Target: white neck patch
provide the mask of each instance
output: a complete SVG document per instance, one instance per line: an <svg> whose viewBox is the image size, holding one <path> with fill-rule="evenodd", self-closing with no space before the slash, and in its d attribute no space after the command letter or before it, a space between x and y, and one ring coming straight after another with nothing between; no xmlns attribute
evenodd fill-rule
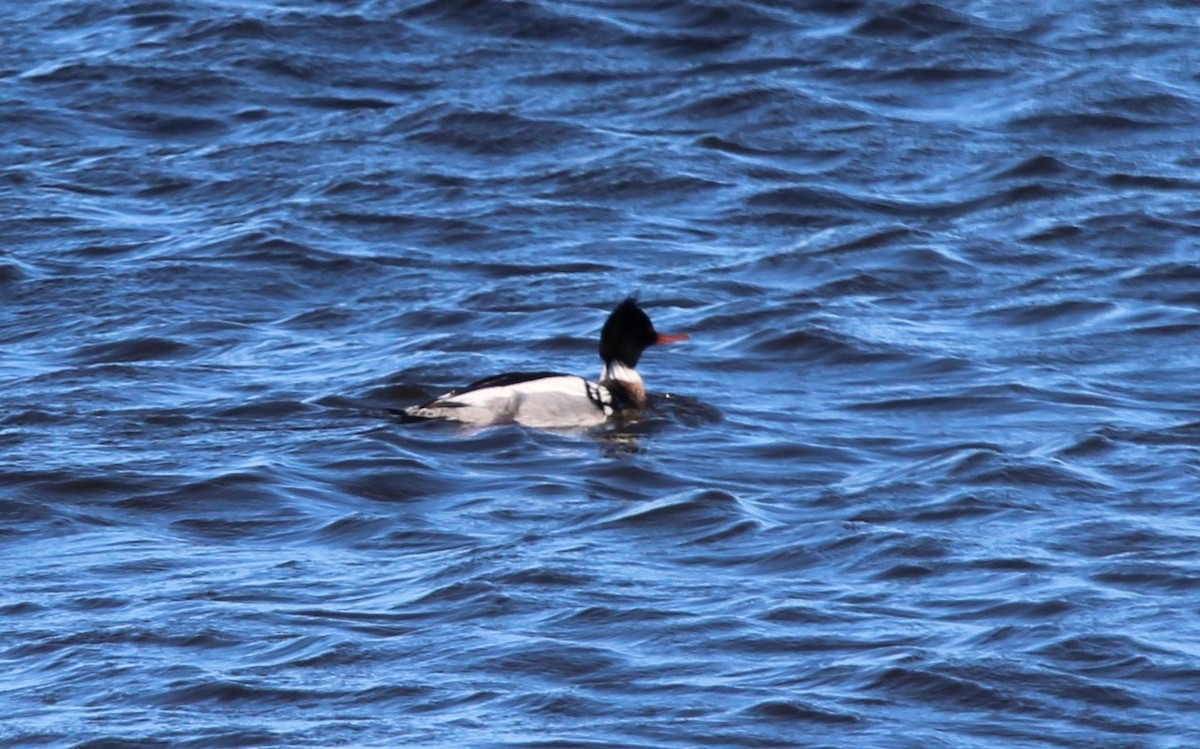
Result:
<svg viewBox="0 0 1200 749"><path fill-rule="evenodd" d="M643 379L635 369L617 361L614 361L605 365L601 375L601 381L611 380L620 382L640 388L644 387Z"/></svg>
<svg viewBox="0 0 1200 749"><path fill-rule="evenodd" d="M639 408L646 407L647 399L643 379L635 369L619 362L614 361L605 365L601 375L601 384L612 382L620 383Z"/></svg>

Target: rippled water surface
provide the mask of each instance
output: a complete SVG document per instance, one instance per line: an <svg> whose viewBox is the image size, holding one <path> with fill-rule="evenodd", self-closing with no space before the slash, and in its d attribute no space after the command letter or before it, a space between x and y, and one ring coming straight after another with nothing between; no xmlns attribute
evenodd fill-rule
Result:
<svg viewBox="0 0 1200 749"><path fill-rule="evenodd" d="M1196 746L1200 732L1200 68L1196 6L1181 2L594 1L269 2L4 2L0 58L0 550L1 744L16 747L580 747L961 747ZM596 333L614 303L636 291L661 330L691 333L690 342L647 352L641 367L655 400L641 421L590 433L401 423L389 413L459 384L515 368L597 374Z"/></svg>

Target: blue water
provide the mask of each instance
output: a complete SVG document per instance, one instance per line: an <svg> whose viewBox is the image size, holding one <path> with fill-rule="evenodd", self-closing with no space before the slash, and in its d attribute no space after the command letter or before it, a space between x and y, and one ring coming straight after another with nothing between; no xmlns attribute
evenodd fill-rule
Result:
<svg viewBox="0 0 1200 749"><path fill-rule="evenodd" d="M0 715L0 745L15 747L1182 747L1200 745L1200 31L1189 2L588 1L428 2L85 1L5 3L0 39ZM660 330L690 333L690 342L649 350L641 362L654 407L637 423L585 433L400 423L389 412L484 376L517 368L597 375L596 334L611 306L636 291Z"/></svg>

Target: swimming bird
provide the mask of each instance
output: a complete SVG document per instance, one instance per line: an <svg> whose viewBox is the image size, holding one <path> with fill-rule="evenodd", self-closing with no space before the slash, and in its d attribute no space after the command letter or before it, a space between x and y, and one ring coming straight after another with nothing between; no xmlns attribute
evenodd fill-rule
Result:
<svg viewBox="0 0 1200 749"><path fill-rule="evenodd" d="M672 343L689 339L686 334L663 334L656 331L650 319L632 296L620 303L609 315L600 333L599 353L603 366L598 383L579 376L546 371L505 373L486 378L439 396L423 404L403 409L407 416L423 419L443 419L483 426L506 423L514 423L537 428L580 428L600 425L615 415L643 410L648 402L644 381L635 368L643 352L651 345Z"/></svg>

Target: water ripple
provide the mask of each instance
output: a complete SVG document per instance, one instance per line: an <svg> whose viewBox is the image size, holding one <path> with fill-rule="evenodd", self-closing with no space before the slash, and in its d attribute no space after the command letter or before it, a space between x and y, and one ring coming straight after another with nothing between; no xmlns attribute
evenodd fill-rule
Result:
<svg viewBox="0 0 1200 749"><path fill-rule="evenodd" d="M1197 732L1195 495L1200 484L1195 344L1200 322L1196 156L1189 146L1200 107L1193 18L1177 4L1019 6L819 0L797 4L695 0L569 4L427 0L400 8L359 0L310 7L89 1L20 7L0 30L3 140L0 356L0 541L11 564L0 609L5 746L793 746L802 735L833 745L1045 746L1187 744ZM643 415L593 431L476 430L396 418L402 408L496 371L553 369L595 375L597 329L614 301L638 292L660 329L691 333L690 343L648 351L640 365L652 399Z"/></svg>

